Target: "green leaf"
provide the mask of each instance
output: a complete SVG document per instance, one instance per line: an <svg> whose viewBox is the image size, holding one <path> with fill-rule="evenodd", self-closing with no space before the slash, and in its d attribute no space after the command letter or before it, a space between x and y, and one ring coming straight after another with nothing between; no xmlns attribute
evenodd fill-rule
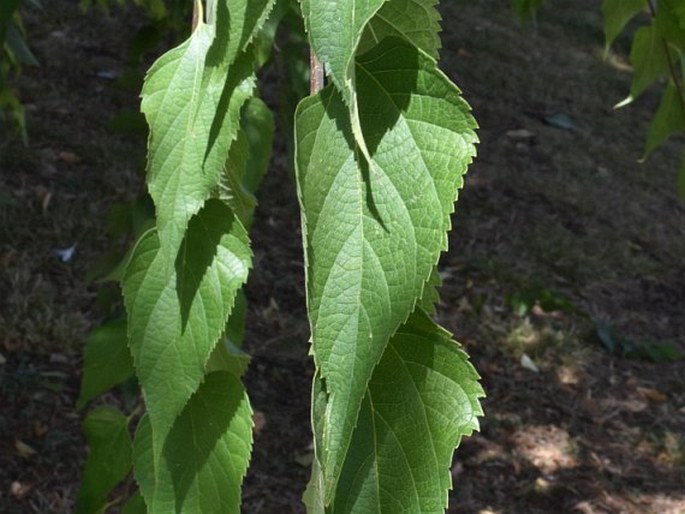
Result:
<svg viewBox="0 0 685 514"><path fill-rule="evenodd" d="M132 376L134 371L132 358L128 346L125 320L117 320L103 325L93 330L86 341L83 374L80 395L76 405L78 410L83 408L86 403Z"/></svg>
<svg viewBox="0 0 685 514"><path fill-rule="evenodd" d="M274 5L275 0L217 0L211 3L215 10L208 13L208 24L216 26L217 36L209 57L210 66L222 64L229 65L235 61L241 53L247 49L264 25Z"/></svg>
<svg viewBox="0 0 685 514"><path fill-rule="evenodd" d="M128 420L122 413L110 407L98 407L89 414L84 422L84 429L90 449L90 453L86 462L81 487L79 491L75 512L79 514L91 514L104 512L107 502L107 495L129 472L132 464L131 451L131 441L128 432Z"/></svg>
<svg viewBox="0 0 685 514"><path fill-rule="evenodd" d="M368 381L389 339L414 309L441 251L446 250L451 211L465 171L475 153L475 122L457 88L436 68L435 60L402 40L388 37L375 49L359 58L356 74L360 102L360 118L371 157L368 167L356 151L348 112L340 95L330 87L300 103L296 115L296 159L299 196L303 215L303 231L307 271L308 304L315 361L329 396L325 417L313 423L324 423L321 463L325 478L327 500L331 499Z"/></svg>
<svg viewBox="0 0 685 514"><path fill-rule="evenodd" d="M143 88L141 108L150 126L148 157L148 187L156 206L159 235L162 246L168 245L171 255L177 251L190 217L200 209L211 190L217 183L224 165L230 144L237 133L240 108L252 93L254 77L250 62L245 58L235 63L230 70L222 64L205 67L205 60L214 36L212 26L200 23L189 40L163 55L150 69Z"/></svg>
<svg viewBox="0 0 685 514"><path fill-rule="evenodd" d="M355 89L354 84L355 80L354 57L363 32L367 24L387 0L302 0L301 4L302 12L311 44L318 59L329 66L331 75L333 79L346 101L350 101Z"/></svg>
<svg viewBox="0 0 685 514"><path fill-rule="evenodd" d="M192 397L175 423L165 443L162 457L155 468L152 447L152 429L148 416L142 419L137 430L134 442L134 472L148 507L149 514L183 513L188 514L227 514L240 512L240 492L242 481L247 470L252 444L252 413L244 387L233 374L226 372L215 372L207 375L206 380Z"/></svg>
<svg viewBox="0 0 685 514"><path fill-rule="evenodd" d="M442 280L437 264L433 269L429 278L425 285L423 293L420 299L419 306L423 311L431 315L436 314L436 307L440 301L439 289L442 284Z"/></svg>
<svg viewBox="0 0 685 514"><path fill-rule="evenodd" d="M604 22L605 45L608 48L632 18L647 7L647 0L604 0L602 4L602 11Z"/></svg>
<svg viewBox="0 0 685 514"><path fill-rule="evenodd" d="M226 202L241 221L241 223L249 229L257 202L256 197L243 186L243 178L247 172L246 170L249 150L247 140L244 131L240 130L230 149L224 170L217 188L217 197Z"/></svg>
<svg viewBox="0 0 685 514"><path fill-rule="evenodd" d="M217 189L217 196L228 203L245 227L249 229L257 202L254 195L266 172L270 159L273 140L273 120L270 109L260 100L253 97L244 106L240 129L235 140L231 146L224 171Z"/></svg>
<svg viewBox="0 0 685 514"><path fill-rule="evenodd" d="M38 66L39 64L36 58L31 51L26 43L24 36L20 27L13 21L10 22L6 29L5 41L6 47L5 47L12 55L17 62L24 65L33 66Z"/></svg>
<svg viewBox="0 0 685 514"><path fill-rule="evenodd" d="M658 30L660 35L671 45L681 53L685 52L685 28L681 25L677 10L682 3L682 0L660 0L654 21L654 23Z"/></svg>
<svg viewBox="0 0 685 514"><path fill-rule="evenodd" d="M682 4L674 8L674 12L677 17L678 18L680 27L684 29L685 31L685 4Z"/></svg>
<svg viewBox="0 0 685 514"><path fill-rule="evenodd" d="M245 230L228 207L218 200L208 200L202 211L192 219L175 264L170 270L166 262L167 256L161 252L156 231L149 231L137 244L123 280L123 290L129 321L129 339L137 374L143 390L155 438L155 452L157 456L173 422L202 381L209 356L223 332L238 290L246 281L251 261L251 254Z"/></svg>
<svg viewBox="0 0 685 514"><path fill-rule="evenodd" d="M126 502L122 508L121 514L147 514L147 508L143 498L139 491L136 491Z"/></svg>
<svg viewBox="0 0 685 514"><path fill-rule="evenodd" d="M478 382L479 376L452 336L419 310L415 312L390 341L370 381L339 484L332 513L394 514L399 512L426 513L444 512L448 502L448 491L452 486L450 469L454 450L464 435L469 435L479 427L477 417L483 414L479 400L485 394Z"/></svg>
<svg viewBox="0 0 685 514"><path fill-rule="evenodd" d="M523 20L534 20L536 16L537 12L544 4L546 0L511 0L511 6L515 13Z"/></svg>
<svg viewBox="0 0 685 514"><path fill-rule="evenodd" d="M633 66L633 78L630 92L630 96L616 106L618 107L623 106L635 99L648 87L654 82L667 73L668 69L668 62L663 41L655 24L648 26L642 27L636 31L633 41L631 49L630 59Z"/></svg>
<svg viewBox="0 0 685 514"><path fill-rule="evenodd" d="M0 4L0 47L4 44L7 30L12 19L14 13L18 8L22 0L3 0Z"/></svg>
<svg viewBox="0 0 685 514"><path fill-rule="evenodd" d="M301 7L311 45L317 58L330 70L330 76L349 108L352 134L367 161L370 157L361 127L359 116L354 58L365 27L370 20L387 0L302 0Z"/></svg>
<svg viewBox="0 0 685 514"><path fill-rule="evenodd" d="M306 508L307 514L325 514L324 495L323 474L317 459L315 458L312 463L311 476L304 493L302 500Z"/></svg>
<svg viewBox="0 0 685 514"><path fill-rule="evenodd" d="M441 18L436 8L437 0L393 0L385 3L367 25L358 48L360 54L372 48L386 37L392 36L404 38L436 59L441 45L439 35L440 27L439 23Z"/></svg>
<svg viewBox="0 0 685 514"><path fill-rule="evenodd" d="M241 107L252 94L254 83L254 55L248 48L255 35L262 28L275 0L225 0L221 2L212 2L207 24L200 22L191 36L186 42L162 56L150 69L143 88L141 108L150 126L148 161L148 185L156 206L160 241L170 254L176 252L190 217L197 212L218 182L226 161L229 149L238 131Z"/></svg>
<svg viewBox="0 0 685 514"><path fill-rule="evenodd" d="M685 91L679 90L670 80L664 91L661 102L658 109L651 122L644 155L642 160L646 159L649 155L669 137L674 134L685 132Z"/></svg>
<svg viewBox="0 0 685 514"><path fill-rule="evenodd" d="M271 158L271 152L274 136L274 124L272 112L260 98L253 97L244 106L241 121L241 127L245 134L248 146L246 172L242 179L242 184L247 191L254 194L257 190L268 169Z"/></svg>

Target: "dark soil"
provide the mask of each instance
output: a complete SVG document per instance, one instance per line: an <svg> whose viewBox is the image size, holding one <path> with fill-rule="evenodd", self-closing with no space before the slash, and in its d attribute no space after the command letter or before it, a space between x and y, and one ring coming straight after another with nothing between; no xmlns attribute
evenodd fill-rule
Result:
<svg viewBox="0 0 685 514"><path fill-rule="evenodd" d="M644 164L637 164L660 91L651 89L629 107L613 110L629 89L628 34L605 59L599 9L595 1L558 0L541 11L536 25L521 25L498 0L444 3L442 66L470 101L480 125L479 157L470 170L453 219L450 251L440 260L443 283L439 319L467 349L482 376L487 395L480 432L462 442L452 467L451 513L526 513L547 512L684 514L685 508L685 360L665 361L663 348L685 350L685 203L676 196L676 172L682 140L673 140ZM124 109L137 110L137 82L124 80L137 67L127 63L127 43L145 19L134 9L80 12L74 0L55 0L41 13L27 13L28 38L42 66L26 70L17 86L28 111L30 146L4 131L0 141L0 289L0 513L71 513L87 449L80 429L83 413L75 411L85 336L103 317L98 285L84 280L92 264L114 244L104 231L108 207L117 202L131 201L143 191L144 134L120 135L106 128L106 122ZM310 470L309 390L312 368L308 356L299 221L294 187L281 137L262 193L253 235L256 265L247 288L249 306L246 348L254 358L246 379L254 408L263 416L244 490L244 512L252 514L303 512L300 498ZM267 102L278 107L285 56L277 52L272 67L265 72ZM63 263L54 252L77 243L73 259ZM603 346L597 332L619 348L612 354ZM529 358L538 371L522 365Z"/></svg>

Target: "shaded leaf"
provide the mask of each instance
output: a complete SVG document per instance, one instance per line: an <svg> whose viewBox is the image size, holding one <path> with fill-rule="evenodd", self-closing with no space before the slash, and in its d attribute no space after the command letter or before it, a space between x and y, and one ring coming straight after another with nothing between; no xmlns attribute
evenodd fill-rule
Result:
<svg viewBox="0 0 685 514"><path fill-rule="evenodd" d="M631 19L647 7L647 0L604 0L602 4L603 24L606 48L608 48Z"/></svg>
<svg viewBox="0 0 685 514"><path fill-rule="evenodd" d="M85 346L84 367L80 394L77 404L77 409L81 409L88 402L132 376L134 371L132 358L128 346L125 320L117 320L103 325L92 331L87 340Z"/></svg>
<svg viewBox="0 0 685 514"><path fill-rule="evenodd" d="M537 12L544 4L546 0L510 0L512 8L519 18L523 20L534 20L536 16Z"/></svg>
<svg viewBox="0 0 685 514"><path fill-rule="evenodd" d="M645 159L670 136L679 133L685 132L685 91L679 91L672 81L669 81L664 91L660 105L651 122L646 144L645 151L643 159Z"/></svg>
<svg viewBox="0 0 685 514"><path fill-rule="evenodd" d="M147 514L147 508L144 500L142 496L139 491L136 491L126 502L122 508L121 514Z"/></svg>
<svg viewBox="0 0 685 514"><path fill-rule="evenodd" d="M633 67L633 78L630 91L630 96L618 105L620 106L625 105L640 95L644 90L661 77L668 71L668 61L663 42L655 24L648 26L642 27L637 30L633 39L630 56L630 60Z"/></svg>
<svg viewBox="0 0 685 514"><path fill-rule="evenodd" d="M88 443L90 447L90 452L85 465L83 477L76 504L75 514L91 514L103 512L107 504L107 495L130 471L132 463L131 453L132 449L130 437L128 433L128 420L122 413L110 407L98 407L87 416L84 422L84 429Z"/></svg>
<svg viewBox="0 0 685 514"><path fill-rule="evenodd" d="M260 98L253 97L244 106L241 121L241 127L245 134L248 148L246 168L246 172L241 180L246 191L255 194L269 166L274 135L274 124L272 112Z"/></svg>
<svg viewBox="0 0 685 514"><path fill-rule="evenodd" d="M658 30L660 35L670 44L677 49L679 53L685 52L685 28L681 24L678 15L678 9L682 4L682 0L660 0L656 12L654 23Z"/></svg>

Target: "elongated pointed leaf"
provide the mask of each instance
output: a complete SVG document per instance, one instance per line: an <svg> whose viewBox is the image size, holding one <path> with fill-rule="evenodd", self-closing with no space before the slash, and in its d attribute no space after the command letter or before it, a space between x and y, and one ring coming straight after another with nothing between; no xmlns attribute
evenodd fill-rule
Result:
<svg viewBox="0 0 685 514"><path fill-rule="evenodd" d="M84 429L90 448L90 453L85 466L83 478L76 505L76 514L91 514L103 512L107 504L107 495L130 471L132 463L132 445L128 432L128 421L124 415L112 407L98 407L87 416L84 422Z"/></svg>
<svg viewBox="0 0 685 514"><path fill-rule="evenodd" d="M86 342L83 375L80 395L76 407L80 410L85 404L133 375L133 363L129 349L126 331L126 323L123 319L105 324L95 329L89 336Z"/></svg>
<svg viewBox="0 0 685 514"><path fill-rule="evenodd" d="M629 99L635 99L648 87L668 71L668 61L665 47L656 25L653 24L646 27L642 27L636 31L633 41L631 49L630 59L634 69ZM626 104L625 100L622 104Z"/></svg>
<svg viewBox="0 0 685 514"><path fill-rule="evenodd" d="M393 0L385 3L367 25L358 48L358 53L363 53L376 45L383 39L391 36L404 38L433 57L438 59L438 51L441 45L439 35L440 27L439 23L441 18L436 8L437 0Z"/></svg>
<svg viewBox="0 0 685 514"><path fill-rule="evenodd" d="M370 376L392 335L412 311L441 252L446 249L450 215L466 168L475 153L475 123L457 89L436 67L434 60L402 40L389 38L358 60L357 74L362 126L372 156L368 167L356 152L348 112L339 94L330 87L301 103L296 114L297 169L299 194L302 206L307 266L307 288L314 357L328 395L326 415L313 423L323 423L323 445L320 449L328 501L332 496Z"/></svg>
<svg viewBox="0 0 685 514"><path fill-rule="evenodd" d="M162 457L155 468L152 447L152 428L147 417L140 421L134 443L134 457L135 475L147 504L149 514L183 513L188 514L228 514L240 512L240 488L248 466L252 442L252 413L244 387L233 374L226 372L215 372L207 375L206 380L190 400L171 430L165 444Z"/></svg>
<svg viewBox="0 0 685 514"><path fill-rule="evenodd" d="M463 436L478 428L478 416L483 415L478 399L485 395L478 381L478 375L465 354L451 338L450 334L438 326L421 311L416 311L390 341L369 383L351 446L340 480L332 513L394 514L399 512L424 513L441 513L447 508L448 492L452 485L450 469L454 450Z"/></svg>
<svg viewBox="0 0 685 514"><path fill-rule="evenodd" d="M660 105L651 122L643 159L645 159L670 136L679 133L685 132L685 91L679 90L670 80L664 91Z"/></svg>
<svg viewBox="0 0 685 514"><path fill-rule="evenodd" d="M602 10L604 25L605 41L608 48L630 20L647 7L647 0L604 0L602 4Z"/></svg>
<svg viewBox="0 0 685 514"><path fill-rule="evenodd" d="M215 8L209 12L209 24L200 22L190 38L184 43L161 57L150 69L143 88L141 108L150 126L149 152L148 157L149 189L156 206L160 241L172 253L176 252L190 217L197 212L218 182L226 160L230 146L238 131L240 108L251 95L254 85L254 58L248 47L266 20L275 0L224 0L211 3Z"/></svg>
<svg viewBox="0 0 685 514"><path fill-rule="evenodd" d="M143 88L141 108L150 126L148 157L148 182L150 193L155 203L160 240L169 247L169 253L176 253L190 217L198 211L219 179L230 144L238 130L240 108L251 94L254 80L251 65L246 58L234 64L229 77L229 68L221 63L217 66L205 67L205 61L214 37L213 27L200 23L189 40L162 56L150 69Z"/></svg>
<svg viewBox="0 0 685 514"><path fill-rule="evenodd" d="M172 424L202 380L208 358L224 329L238 290L246 280L251 261L251 255L246 232L229 208L218 200L209 200L203 210L191 220L186 237L174 267L169 268L166 264L167 256L161 252L156 232L152 230L138 243L123 282L123 291L129 319L129 339L138 377L143 390L155 438L155 452L157 456Z"/></svg>

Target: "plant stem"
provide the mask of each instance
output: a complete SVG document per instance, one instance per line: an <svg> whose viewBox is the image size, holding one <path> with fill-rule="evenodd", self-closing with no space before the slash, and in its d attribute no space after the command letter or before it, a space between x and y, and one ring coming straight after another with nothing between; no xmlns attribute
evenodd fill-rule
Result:
<svg viewBox="0 0 685 514"><path fill-rule="evenodd" d="M324 69L322 64L317 58L314 53L314 51L310 49L310 94L313 95L318 93L324 86Z"/></svg>

